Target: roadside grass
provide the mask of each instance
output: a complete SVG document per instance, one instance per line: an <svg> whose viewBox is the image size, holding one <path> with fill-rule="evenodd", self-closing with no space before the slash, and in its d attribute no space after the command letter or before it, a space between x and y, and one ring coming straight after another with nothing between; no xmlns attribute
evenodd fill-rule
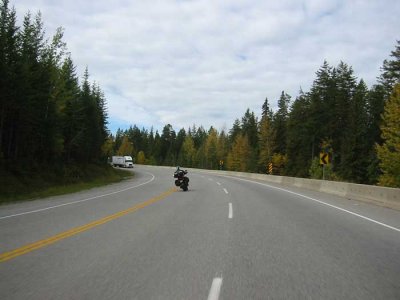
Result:
<svg viewBox="0 0 400 300"><path fill-rule="evenodd" d="M125 170L115 169L109 166L91 165L82 167L74 166L65 167L58 169L47 169L34 172L12 172L4 170L0 171L0 205L7 203L41 198L72 193L121 181L132 177L135 173Z"/></svg>

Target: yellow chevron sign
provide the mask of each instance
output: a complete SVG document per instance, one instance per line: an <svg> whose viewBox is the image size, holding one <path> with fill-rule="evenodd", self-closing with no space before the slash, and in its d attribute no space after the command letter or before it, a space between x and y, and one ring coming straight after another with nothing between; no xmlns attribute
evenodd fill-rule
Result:
<svg viewBox="0 0 400 300"><path fill-rule="evenodd" d="M328 165L329 163L329 154L324 152L321 152L320 155L320 165Z"/></svg>

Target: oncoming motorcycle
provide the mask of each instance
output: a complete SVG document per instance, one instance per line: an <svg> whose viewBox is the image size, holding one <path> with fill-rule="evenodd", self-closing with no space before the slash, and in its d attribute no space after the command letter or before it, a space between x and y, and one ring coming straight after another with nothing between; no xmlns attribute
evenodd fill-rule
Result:
<svg viewBox="0 0 400 300"><path fill-rule="evenodd" d="M189 182L189 178L185 175L188 173L187 170L182 170L178 167L174 174L174 178L176 178L175 183L175 185L180 187L183 191L187 191L188 190Z"/></svg>

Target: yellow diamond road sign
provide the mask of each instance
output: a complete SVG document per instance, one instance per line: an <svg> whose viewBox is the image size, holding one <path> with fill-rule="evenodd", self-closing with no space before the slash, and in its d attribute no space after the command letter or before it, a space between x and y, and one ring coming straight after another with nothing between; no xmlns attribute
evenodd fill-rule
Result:
<svg viewBox="0 0 400 300"><path fill-rule="evenodd" d="M320 163L321 165L325 165L329 164L329 155L330 154L326 153L321 152L320 155Z"/></svg>

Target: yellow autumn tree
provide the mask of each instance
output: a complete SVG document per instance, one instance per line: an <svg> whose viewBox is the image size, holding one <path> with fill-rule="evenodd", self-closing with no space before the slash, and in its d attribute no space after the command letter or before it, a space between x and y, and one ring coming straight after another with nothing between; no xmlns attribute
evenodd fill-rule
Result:
<svg viewBox="0 0 400 300"><path fill-rule="evenodd" d="M284 175L283 173L285 165L287 164L287 156L280 153L274 153L272 157L273 170L273 174L278 175Z"/></svg>
<svg viewBox="0 0 400 300"><path fill-rule="evenodd" d="M139 151L137 157L137 163L140 164L145 164L146 160L144 151Z"/></svg>
<svg viewBox="0 0 400 300"><path fill-rule="evenodd" d="M400 187L400 85L399 83L394 86L393 91L389 100L386 102L382 118L381 135L384 141L382 145L377 145L376 148L378 157L380 161L380 167L383 174L379 178L379 185L391 187Z"/></svg>
<svg viewBox="0 0 400 300"><path fill-rule="evenodd" d="M134 154L134 150L133 143L130 142L127 136L124 136L120 147L119 148L117 152L117 155L121 155L122 156L127 155L131 156Z"/></svg>
<svg viewBox="0 0 400 300"><path fill-rule="evenodd" d="M114 142L112 138L109 135L105 141L101 148L102 154L106 157L111 157L113 152L113 146Z"/></svg>
<svg viewBox="0 0 400 300"><path fill-rule="evenodd" d="M247 135L238 134L236 137L231 150L228 155L227 162L227 166L229 170L246 172L248 169L250 153L250 147Z"/></svg>
<svg viewBox="0 0 400 300"><path fill-rule="evenodd" d="M181 149L182 153L182 157L183 165L185 166L192 167L193 165L196 153L196 150L194 144L193 138L189 135L188 134L185 138Z"/></svg>

